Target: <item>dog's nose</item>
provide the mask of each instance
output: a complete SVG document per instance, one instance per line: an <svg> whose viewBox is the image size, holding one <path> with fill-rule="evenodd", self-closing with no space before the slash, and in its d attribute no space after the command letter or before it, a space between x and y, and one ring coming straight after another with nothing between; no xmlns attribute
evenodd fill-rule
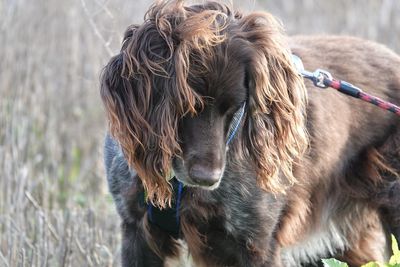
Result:
<svg viewBox="0 0 400 267"><path fill-rule="evenodd" d="M199 164L194 164L190 169L189 173L190 177L194 183L195 182L197 185L206 186L211 186L217 183L221 177L222 171L222 170L217 168L217 169L210 168L206 166L203 166Z"/></svg>

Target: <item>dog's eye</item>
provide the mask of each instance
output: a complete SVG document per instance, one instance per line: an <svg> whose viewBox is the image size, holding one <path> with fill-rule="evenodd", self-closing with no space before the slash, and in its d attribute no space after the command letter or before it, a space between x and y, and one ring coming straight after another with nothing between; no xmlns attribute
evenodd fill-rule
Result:
<svg viewBox="0 0 400 267"><path fill-rule="evenodd" d="M237 103L239 102L228 100L224 100L226 101L221 102L218 107L220 114L230 116L241 108L245 102L246 101L241 102Z"/></svg>
<svg viewBox="0 0 400 267"><path fill-rule="evenodd" d="M220 113L221 114L223 115L227 113L231 106L230 101L226 101L226 100L222 102L218 105L218 109Z"/></svg>

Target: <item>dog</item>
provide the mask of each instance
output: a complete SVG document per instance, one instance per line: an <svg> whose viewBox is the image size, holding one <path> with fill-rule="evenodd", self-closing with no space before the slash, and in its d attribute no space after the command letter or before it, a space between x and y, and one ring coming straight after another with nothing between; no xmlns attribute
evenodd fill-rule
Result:
<svg viewBox="0 0 400 267"><path fill-rule="evenodd" d="M102 73L101 94L109 123L109 133L105 140L105 163L109 187L122 221L122 266L317 266L322 258L334 257L355 266L374 260L386 261L390 252L390 233L400 238L400 183L398 177L400 169L400 119L394 115L370 105L332 90L321 90L301 77L292 60L292 53L301 58L306 68L311 70L322 68L330 71L337 77L391 102L400 103L400 57L382 45L351 37L329 36L286 36L280 23L269 13L256 12L245 15L222 3L211 1L189 6L183 0L157 1L149 10L142 24L129 26L126 31L120 53L111 59ZM172 211L173 216L177 215L178 233L165 229L164 222L152 222L152 212ZM177 194L176 182L184 187Z"/></svg>

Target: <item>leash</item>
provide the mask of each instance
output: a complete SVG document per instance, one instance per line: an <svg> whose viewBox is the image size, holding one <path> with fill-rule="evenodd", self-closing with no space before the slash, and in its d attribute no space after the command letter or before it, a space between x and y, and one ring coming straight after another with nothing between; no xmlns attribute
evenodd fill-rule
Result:
<svg viewBox="0 0 400 267"><path fill-rule="evenodd" d="M184 191L184 184L180 181L174 176L170 181L173 188L174 196L173 207L164 209L162 210L154 206L147 202L147 215L149 220L152 224L156 225L163 230L168 233L175 238L179 238L180 228L180 209L181 201ZM228 145L232 141L238 130L245 113L246 103L245 101L242 105L234 114L231 121L227 136L226 145ZM145 192L143 198L143 204L145 204Z"/></svg>
<svg viewBox="0 0 400 267"><path fill-rule="evenodd" d="M383 109L391 112L396 114L396 115L400 116L400 107L394 104L377 97L364 92L359 88L345 81L338 80L333 78L329 72L324 70L318 69L313 72L308 71L304 69L304 66L300 58L296 55L292 55L292 59L299 72L303 77L312 81L315 86L324 89L328 87L335 89L344 94L354 97L377 106Z"/></svg>

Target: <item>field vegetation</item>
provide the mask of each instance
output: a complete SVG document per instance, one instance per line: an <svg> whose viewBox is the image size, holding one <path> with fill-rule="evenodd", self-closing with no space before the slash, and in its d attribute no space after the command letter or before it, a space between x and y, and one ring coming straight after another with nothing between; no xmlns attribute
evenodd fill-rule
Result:
<svg viewBox="0 0 400 267"><path fill-rule="evenodd" d="M119 220L107 190L102 160L102 142L106 129L106 121L99 94L99 75L110 56L117 53L123 32L129 24L140 22L151 1L147 0L67 0L0 0L0 266L118 266L119 248ZM291 0L233 1L235 5L249 11L262 9L267 10L279 17L290 34L345 34L363 37L383 43L400 53L400 1L396 0Z"/></svg>

